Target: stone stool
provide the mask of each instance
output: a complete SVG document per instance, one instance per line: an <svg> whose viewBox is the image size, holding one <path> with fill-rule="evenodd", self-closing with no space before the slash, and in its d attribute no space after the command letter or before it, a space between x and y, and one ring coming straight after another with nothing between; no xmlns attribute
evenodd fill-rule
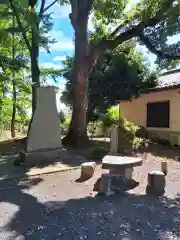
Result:
<svg viewBox="0 0 180 240"><path fill-rule="evenodd" d="M108 173L103 173L101 178L100 185L100 190L99 192L107 196L113 195L114 193L114 192L111 188L111 186L112 174Z"/></svg>
<svg viewBox="0 0 180 240"><path fill-rule="evenodd" d="M95 162L88 162L81 164L81 174L80 178L83 179L90 179L93 175L95 170L96 164Z"/></svg>
<svg viewBox="0 0 180 240"><path fill-rule="evenodd" d="M165 176L163 172L159 171L153 171L148 173L148 184L146 190L146 192L151 194L159 196L164 194L165 190Z"/></svg>

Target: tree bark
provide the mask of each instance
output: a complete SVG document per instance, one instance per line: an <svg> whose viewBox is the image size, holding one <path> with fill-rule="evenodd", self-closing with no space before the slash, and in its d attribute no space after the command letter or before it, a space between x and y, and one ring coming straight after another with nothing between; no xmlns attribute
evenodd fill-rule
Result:
<svg viewBox="0 0 180 240"><path fill-rule="evenodd" d="M12 72L12 77L13 93L13 98L12 96L13 104L12 111L11 126L11 137L14 138L16 134L15 132L15 128L16 112L16 86L15 73L13 69ZM15 33L13 33L12 46L12 57L14 60L15 56L15 41L14 43L15 37ZM15 18L13 15L13 27L15 27Z"/></svg>
<svg viewBox="0 0 180 240"><path fill-rule="evenodd" d="M73 26L75 30L75 57L72 75L73 97L73 110L72 117L68 133L63 140L63 144L67 144L72 146L77 147L81 146L87 143L88 139L87 133L86 128L87 130L87 120L86 122L87 117L88 99L87 93L88 89L88 72L89 74L87 57L88 45L87 27L88 23L88 13L84 15L84 10L78 9L78 12L72 12L71 21ZM82 5L78 8L85 7ZM72 11L74 10L72 7Z"/></svg>
<svg viewBox="0 0 180 240"><path fill-rule="evenodd" d="M31 64L32 82L32 114L34 114L36 108L37 98L37 93L36 88L40 86L40 78L39 61L39 49L37 41L39 41L36 34L38 34L35 32L38 32L38 26L37 29L32 29L32 45L31 43L32 49L30 54L31 56Z"/></svg>
<svg viewBox="0 0 180 240"><path fill-rule="evenodd" d="M87 132L87 108L88 104L87 93L87 76L84 75L85 66L82 66L85 64L80 64L80 68L79 68L74 72L73 77L73 93L74 97L73 106L73 110L72 117L68 133L64 139L63 140L63 144L68 144L72 146L77 147L81 146L87 143L88 139Z"/></svg>

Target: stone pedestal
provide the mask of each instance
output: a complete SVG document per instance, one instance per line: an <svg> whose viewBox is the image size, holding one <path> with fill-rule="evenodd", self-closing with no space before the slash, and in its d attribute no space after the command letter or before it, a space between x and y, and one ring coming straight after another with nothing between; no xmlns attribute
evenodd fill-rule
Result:
<svg viewBox="0 0 180 240"><path fill-rule="evenodd" d="M113 169L109 171L111 174L117 174L123 177L124 177L125 180L132 180L132 178L133 168L125 168L127 169L117 170L113 170Z"/></svg>
<svg viewBox="0 0 180 240"><path fill-rule="evenodd" d="M112 189L111 186L112 188L111 183L112 179L112 175L109 173L103 173L101 178L100 185L100 191L99 191L100 193L105 195L108 196L113 195L115 193Z"/></svg>
<svg viewBox="0 0 180 240"><path fill-rule="evenodd" d="M20 163L27 160L34 161L43 161L41 162L57 159L65 155L66 151L62 149L61 133L60 128L60 121L56 105L56 95L54 87L38 87L37 90L37 104L35 112L31 123L30 130L27 137L26 147L25 152L20 153Z"/></svg>

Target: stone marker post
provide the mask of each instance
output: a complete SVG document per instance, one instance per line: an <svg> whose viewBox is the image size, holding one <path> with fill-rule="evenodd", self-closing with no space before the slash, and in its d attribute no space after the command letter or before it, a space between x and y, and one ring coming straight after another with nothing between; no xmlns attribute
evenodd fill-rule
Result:
<svg viewBox="0 0 180 240"><path fill-rule="evenodd" d="M118 152L118 127L115 125L113 125L111 129L110 135L111 133L110 140L110 150L109 154L112 155L116 155Z"/></svg>
<svg viewBox="0 0 180 240"><path fill-rule="evenodd" d="M33 161L37 163L59 158L65 152L62 148L61 134L60 125L60 121L56 105L56 95L54 87L47 86L49 87L37 87L37 104L36 109L34 113L29 132L28 133L25 152L20 152L20 162L27 160Z"/></svg>

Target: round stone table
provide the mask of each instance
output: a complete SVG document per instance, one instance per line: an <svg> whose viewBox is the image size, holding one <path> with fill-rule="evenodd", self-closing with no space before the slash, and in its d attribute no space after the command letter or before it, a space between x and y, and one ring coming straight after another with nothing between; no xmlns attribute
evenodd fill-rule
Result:
<svg viewBox="0 0 180 240"><path fill-rule="evenodd" d="M102 167L103 169L107 169L113 174L117 174L121 175L126 178L125 179L129 180L132 179L132 175L133 169L134 167L141 166L143 162L144 161L140 158L136 157L120 156L106 155L102 160Z"/></svg>
<svg viewBox="0 0 180 240"><path fill-rule="evenodd" d="M105 194L108 195L114 191L123 191L128 188L127 187L129 183L130 185L133 181L132 178L133 168L142 165L143 161L141 158L136 157L120 156L108 155L103 158L102 163L102 168L104 169L108 169L109 171L108 177L107 175L101 175L109 180L107 181L103 181L102 179L102 183L106 182L106 187L103 186L106 190Z"/></svg>
<svg viewBox="0 0 180 240"><path fill-rule="evenodd" d="M139 166L141 166L143 162L144 161L140 158L136 157L120 156L106 155L102 160L102 168L105 169L121 170L124 169L131 168Z"/></svg>

